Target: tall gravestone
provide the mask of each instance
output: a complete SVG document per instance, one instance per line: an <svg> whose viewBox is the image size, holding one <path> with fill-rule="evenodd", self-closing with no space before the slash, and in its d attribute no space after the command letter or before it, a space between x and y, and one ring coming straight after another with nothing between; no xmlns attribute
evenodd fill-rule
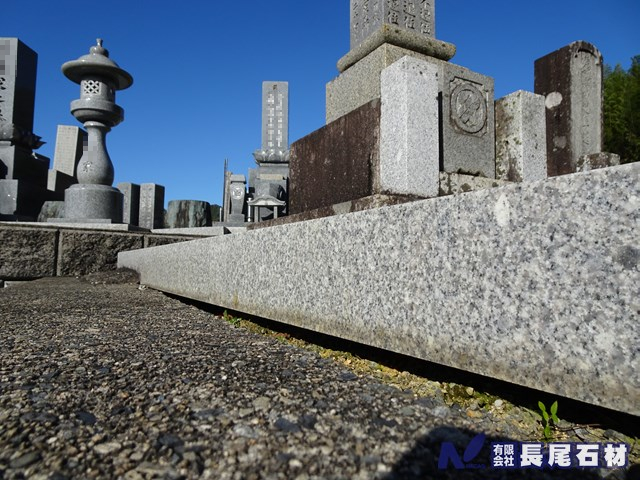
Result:
<svg viewBox="0 0 640 480"><path fill-rule="evenodd" d="M290 153L288 136L289 120L289 95L288 82L266 81L262 83L262 147L253 154L259 168L249 170L249 185L248 214L252 221L260 221L276 217L280 214L286 213L286 205L288 192L289 162Z"/></svg>
<svg viewBox="0 0 640 480"><path fill-rule="evenodd" d="M0 38L0 215L5 219L18 219L35 220L48 195L47 190L47 173L49 166L49 159L33 152L43 144L39 136L33 134L33 128L37 63L37 54L17 38Z"/></svg>
<svg viewBox="0 0 640 480"><path fill-rule="evenodd" d="M603 133L602 125L603 65L602 55L594 45L583 41L573 43L536 60L534 65L535 77L534 87L535 93L545 96L546 114L548 175L554 176L577 172L578 162L580 156L599 153L602 149Z"/></svg>
<svg viewBox="0 0 640 480"><path fill-rule="evenodd" d="M53 168L48 171L48 189L56 199L64 199L64 191L72 185L77 183L77 166L83 154L87 143L87 135L85 131L78 127L65 125L58 125L56 139Z"/></svg>

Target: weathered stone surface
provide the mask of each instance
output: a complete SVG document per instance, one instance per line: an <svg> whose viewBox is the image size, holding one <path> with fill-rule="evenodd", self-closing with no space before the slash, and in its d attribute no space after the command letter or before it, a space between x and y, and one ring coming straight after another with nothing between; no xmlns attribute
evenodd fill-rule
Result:
<svg viewBox="0 0 640 480"><path fill-rule="evenodd" d="M50 219L59 219L64 217L64 201L45 201L39 214L37 220L39 222L46 222Z"/></svg>
<svg viewBox="0 0 640 480"><path fill-rule="evenodd" d="M439 187L438 83L438 66L407 56L385 69L381 75L380 171L379 175L381 192L400 195L415 195L424 197L437 196Z"/></svg>
<svg viewBox="0 0 640 480"><path fill-rule="evenodd" d="M602 70L603 66L602 55L594 45L582 41L578 41L536 60L534 65L535 75L534 92L546 97L547 159L549 177L576 172L578 157L587 154L599 153L602 149Z"/></svg>
<svg viewBox="0 0 640 480"><path fill-rule="evenodd" d="M60 243L58 257L57 276L65 276L84 275L105 270L112 270L116 268L118 252L143 248L143 237L139 234L96 232L76 232L69 230L61 230L60 235Z"/></svg>
<svg viewBox="0 0 640 480"><path fill-rule="evenodd" d="M441 109L441 163L443 171L484 176L488 178L495 178L495 144L494 79L453 64L445 64L441 62L440 80L440 91L442 96Z"/></svg>
<svg viewBox="0 0 640 480"><path fill-rule="evenodd" d="M583 155L578 158L577 165L577 171L585 172L590 170L620 165L621 160L619 155L613 153L601 152L595 154Z"/></svg>
<svg viewBox="0 0 640 480"><path fill-rule="evenodd" d="M139 226L147 229L164 228L164 200L165 190L164 186L151 183L145 183L140 185Z"/></svg>
<svg viewBox="0 0 640 480"><path fill-rule="evenodd" d="M496 101L495 105L496 153L496 178L504 180L517 182L542 180L547 178L545 104L545 100L543 96L520 90Z"/></svg>
<svg viewBox="0 0 640 480"><path fill-rule="evenodd" d="M188 200L173 200L169 202L167 212L167 228L181 228L204 227L211 226L211 219L210 204L204 201Z"/></svg>
<svg viewBox="0 0 640 480"><path fill-rule="evenodd" d="M11 224L0 224L0 278L7 279L35 278L56 275L56 257L57 233L55 229L47 229L43 228L33 229L12 226Z"/></svg>
<svg viewBox="0 0 640 480"><path fill-rule="evenodd" d="M381 79L382 71L403 57L407 56L427 62L438 68L438 91L441 96L440 105L441 110L439 127L441 140L440 161L442 171L479 175L495 179L494 82L492 78L473 72L465 68L405 49L390 45L382 45L365 58L327 85L327 102L326 117L328 122L333 121L350 112L361 105L381 97Z"/></svg>
<svg viewBox="0 0 640 480"><path fill-rule="evenodd" d="M339 72L343 72L350 68L362 59L384 44L389 44L410 50L437 59L447 61L451 59L455 55L456 49L455 45L429 37L424 36L411 31L397 28L394 26L384 25L373 33L359 45L352 49L343 57L338 61L337 66Z"/></svg>
<svg viewBox="0 0 640 480"><path fill-rule="evenodd" d="M347 115L299 140L291 145L289 212L294 214L360 198L369 196L379 191L379 178L374 178L379 159L380 101L374 100Z"/></svg>
<svg viewBox="0 0 640 480"><path fill-rule="evenodd" d="M402 30L406 32L412 32L426 38L435 38L435 1L422 2L418 5L412 1L400 2L375 2L370 5L367 1L363 2L359 0L350 0L350 48L354 49L375 32L385 26L398 30Z"/></svg>
<svg viewBox="0 0 640 480"><path fill-rule="evenodd" d="M381 95L380 84L381 73L384 69L406 56L410 56L421 60L432 61L435 65L440 65L440 61L408 49L386 43L381 45L326 85L326 124L330 123L342 116L375 99L379 99Z"/></svg>
<svg viewBox="0 0 640 480"><path fill-rule="evenodd" d="M507 181L502 180L454 173L440 172L440 179L439 196L453 195L502 186L512 183Z"/></svg>
<svg viewBox="0 0 640 480"><path fill-rule="evenodd" d="M119 266L137 269L144 284L168 292L504 380L640 416L638 373L640 334L636 326L640 279L637 223L640 219L640 163L557 178L426 200L255 231L250 234L219 237L120 254ZM282 263L281 251L287 251L287 262ZM279 245L275 250L263 245ZM262 279L257 289L255 277Z"/></svg>

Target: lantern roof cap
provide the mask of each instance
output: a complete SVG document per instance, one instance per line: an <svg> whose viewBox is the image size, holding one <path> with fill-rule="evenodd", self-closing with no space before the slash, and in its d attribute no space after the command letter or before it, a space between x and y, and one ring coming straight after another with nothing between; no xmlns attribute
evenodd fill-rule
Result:
<svg viewBox="0 0 640 480"><path fill-rule="evenodd" d="M126 71L118 66L118 64L109 58L109 51L102 47L103 40L98 38L95 45L90 48L89 54L84 55L76 60L66 62L62 66L62 71L64 75L72 81L79 84L85 77L93 75L98 75L107 77L114 81L116 90L122 90L130 87L133 83L133 77Z"/></svg>

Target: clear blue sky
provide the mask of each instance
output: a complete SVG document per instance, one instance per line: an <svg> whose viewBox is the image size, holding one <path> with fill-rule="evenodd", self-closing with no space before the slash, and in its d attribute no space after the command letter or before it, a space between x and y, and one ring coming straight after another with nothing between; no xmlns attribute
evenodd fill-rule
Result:
<svg viewBox="0 0 640 480"><path fill-rule="evenodd" d="M49 142L38 151L52 160L57 124L80 125L69 113L69 103L79 96L79 87L62 76L60 65L85 54L99 36L114 60L134 76L134 86L117 95L117 103L125 109L125 120L107 136L108 150L115 166L116 182L154 182L166 186L166 201L174 199L197 199L221 204L223 160L228 157L233 173L244 173L255 164L251 154L261 143L261 84L264 79L290 82L290 142L294 141L325 125L325 84L337 75L336 62L349 50L349 0L184 0L180 2L156 0L112 0L95 2L64 0L2 0L0 11L0 36L19 38L39 54L34 132ZM533 90L533 60L576 40L590 41L600 49L607 64L629 66L632 55L640 54L640 0L547 0L533 1L499 0L492 1L440 0L436 2L436 38L456 44L458 52L451 62L495 78L496 98L520 89Z"/></svg>

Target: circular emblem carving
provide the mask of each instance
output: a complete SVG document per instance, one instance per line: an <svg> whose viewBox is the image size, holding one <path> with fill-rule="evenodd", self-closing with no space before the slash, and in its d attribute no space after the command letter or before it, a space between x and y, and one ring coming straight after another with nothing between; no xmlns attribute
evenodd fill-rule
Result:
<svg viewBox="0 0 640 480"><path fill-rule="evenodd" d="M483 92L473 85L468 83L464 83L455 87L452 93L451 100L451 115L453 120L458 127L465 132L470 133L476 133L483 129L486 123L487 117L487 108Z"/></svg>
<svg viewBox="0 0 640 480"><path fill-rule="evenodd" d="M236 199L242 199L245 193L245 192L244 188L240 185L232 185L230 195L231 193L231 198Z"/></svg>

